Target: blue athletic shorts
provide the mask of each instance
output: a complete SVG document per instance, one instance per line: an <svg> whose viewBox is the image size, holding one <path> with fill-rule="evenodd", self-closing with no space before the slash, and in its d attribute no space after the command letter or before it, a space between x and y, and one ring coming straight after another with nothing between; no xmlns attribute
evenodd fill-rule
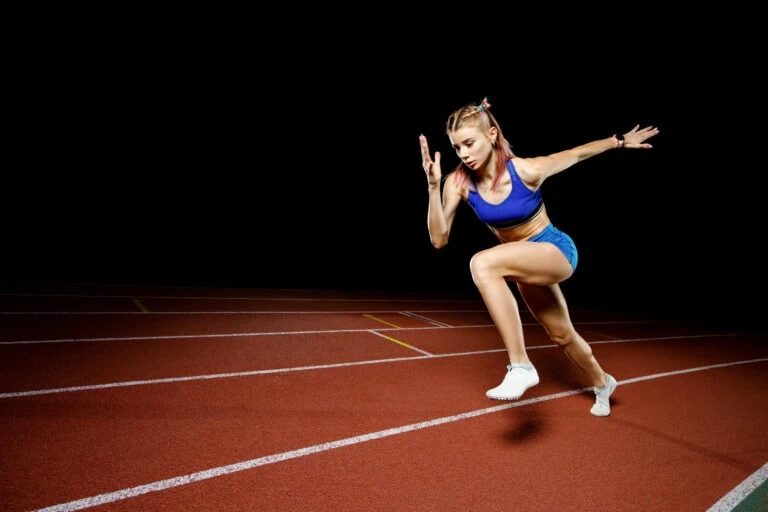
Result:
<svg viewBox="0 0 768 512"><path fill-rule="evenodd" d="M556 228L551 222L543 231L528 240L535 242L549 242L556 246L566 257L575 271L578 261L578 253L574 242L570 236Z"/></svg>

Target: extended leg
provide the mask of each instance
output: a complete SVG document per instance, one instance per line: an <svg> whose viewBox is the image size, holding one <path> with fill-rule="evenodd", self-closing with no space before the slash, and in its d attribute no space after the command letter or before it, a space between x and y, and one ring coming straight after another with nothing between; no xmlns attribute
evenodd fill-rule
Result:
<svg viewBox="0 0 768 512"><path fill-rule="evenodd" d="M596 402L592 409L592 413L597 416L605 416L610 415L609 398L616 386L616 380L604 371L595 358L591 348L574 327L570 319L566 302L559 285L537 286L518 283L518 289L532 313L545 329L551 339L562 348L570 360L587 375L595 389L596 397Z"/></svg>

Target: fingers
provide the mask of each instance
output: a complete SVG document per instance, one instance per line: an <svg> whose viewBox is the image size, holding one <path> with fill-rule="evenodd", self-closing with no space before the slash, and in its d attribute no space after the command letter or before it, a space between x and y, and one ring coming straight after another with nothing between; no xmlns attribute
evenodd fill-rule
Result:
<svg viewBox="0 0 768 512"><path fill-rule="evenodd" d="M659 132L658 128L654 127L650 126L652 127L647 127L640 131L639 134L642 134L643 137L642 140L645 140L650 138L658 134Z"/></svg>
<svg viewBox="0 0 768 512"><path fill-rule="evenodd" d="M419 136L420 141L421 151L423 162L423 164L426 168L431 162L431 158L430 158L428 145L426 137L423 135Z"/></svg>
<svg viewBox="0 0 768 512"><path fill-rule="evenodd" d="M419 138L422 151L423 154L427 154L428 156L428 145L426 137L424 135L420 135Z"/></svg>
<svg viewBox="0 0 768 512"><path fill-rule="evenodd" d="M660 130L654 126L649 126L639 129L639 124L625 134L625 147L640 148L646 149L654 147L650 144L642 143L646 140L658 134Z"/></svg>
<svg viewBox="0 0 768 512"><path fill-rule="evenodd" d="M641 129L639 124L636 124L631 130L627 132L627 134L634 133L639 133L652 132L655 134L659 132L658 128L653 126L648 126Z"/></svg>
<svg viewBox="0 0 768 512"><path fill-rule="evenodd" d="M436 153L435 151L435 156L434 163L438 165L439 167L440 163L441 155L439 151L437 151Z"/></svg>
<svg viewBox="0 0 768 512"><path fill-rule="evenodd" d="M658 127L652 126L648 126L638 130L639 126L640 125L636 125L633 129L626 133L632 133L634 132L639 134L651 132L656 135L659 131Z"/></svg>

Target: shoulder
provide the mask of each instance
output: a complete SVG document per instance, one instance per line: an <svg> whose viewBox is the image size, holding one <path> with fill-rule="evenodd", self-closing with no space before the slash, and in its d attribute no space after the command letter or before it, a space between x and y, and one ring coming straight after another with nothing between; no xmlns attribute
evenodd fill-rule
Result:
<svg viewBox="0 0 768 512"><path fill-rule="evenodd" d="M459 197L467 201L471 180L467 174L459 171L453 171L444 177L444 194L447 196Z"/></svg>
<svg viewBox="0 0 768 512"><path fill-rule="evenodd" d="M541 157L528 158L515 157L510 160L520 179L528 186L537 186L540 182L541 171L543 162Z"/></svg>

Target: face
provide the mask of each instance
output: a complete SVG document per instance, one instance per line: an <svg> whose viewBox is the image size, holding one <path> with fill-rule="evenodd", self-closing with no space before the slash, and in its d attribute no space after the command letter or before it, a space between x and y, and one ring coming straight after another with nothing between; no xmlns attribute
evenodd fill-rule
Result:
<svg viewBox="0 0 768 512"><path fill-rule="evenodd" d="M481 170L488 165L494 152L492 144L496 137L496 130L493 126L488 133L483 132L480 128L471 125L467 125L449 134L449 138L454 149L459 157L466 166L475 171Z"/></svg>

